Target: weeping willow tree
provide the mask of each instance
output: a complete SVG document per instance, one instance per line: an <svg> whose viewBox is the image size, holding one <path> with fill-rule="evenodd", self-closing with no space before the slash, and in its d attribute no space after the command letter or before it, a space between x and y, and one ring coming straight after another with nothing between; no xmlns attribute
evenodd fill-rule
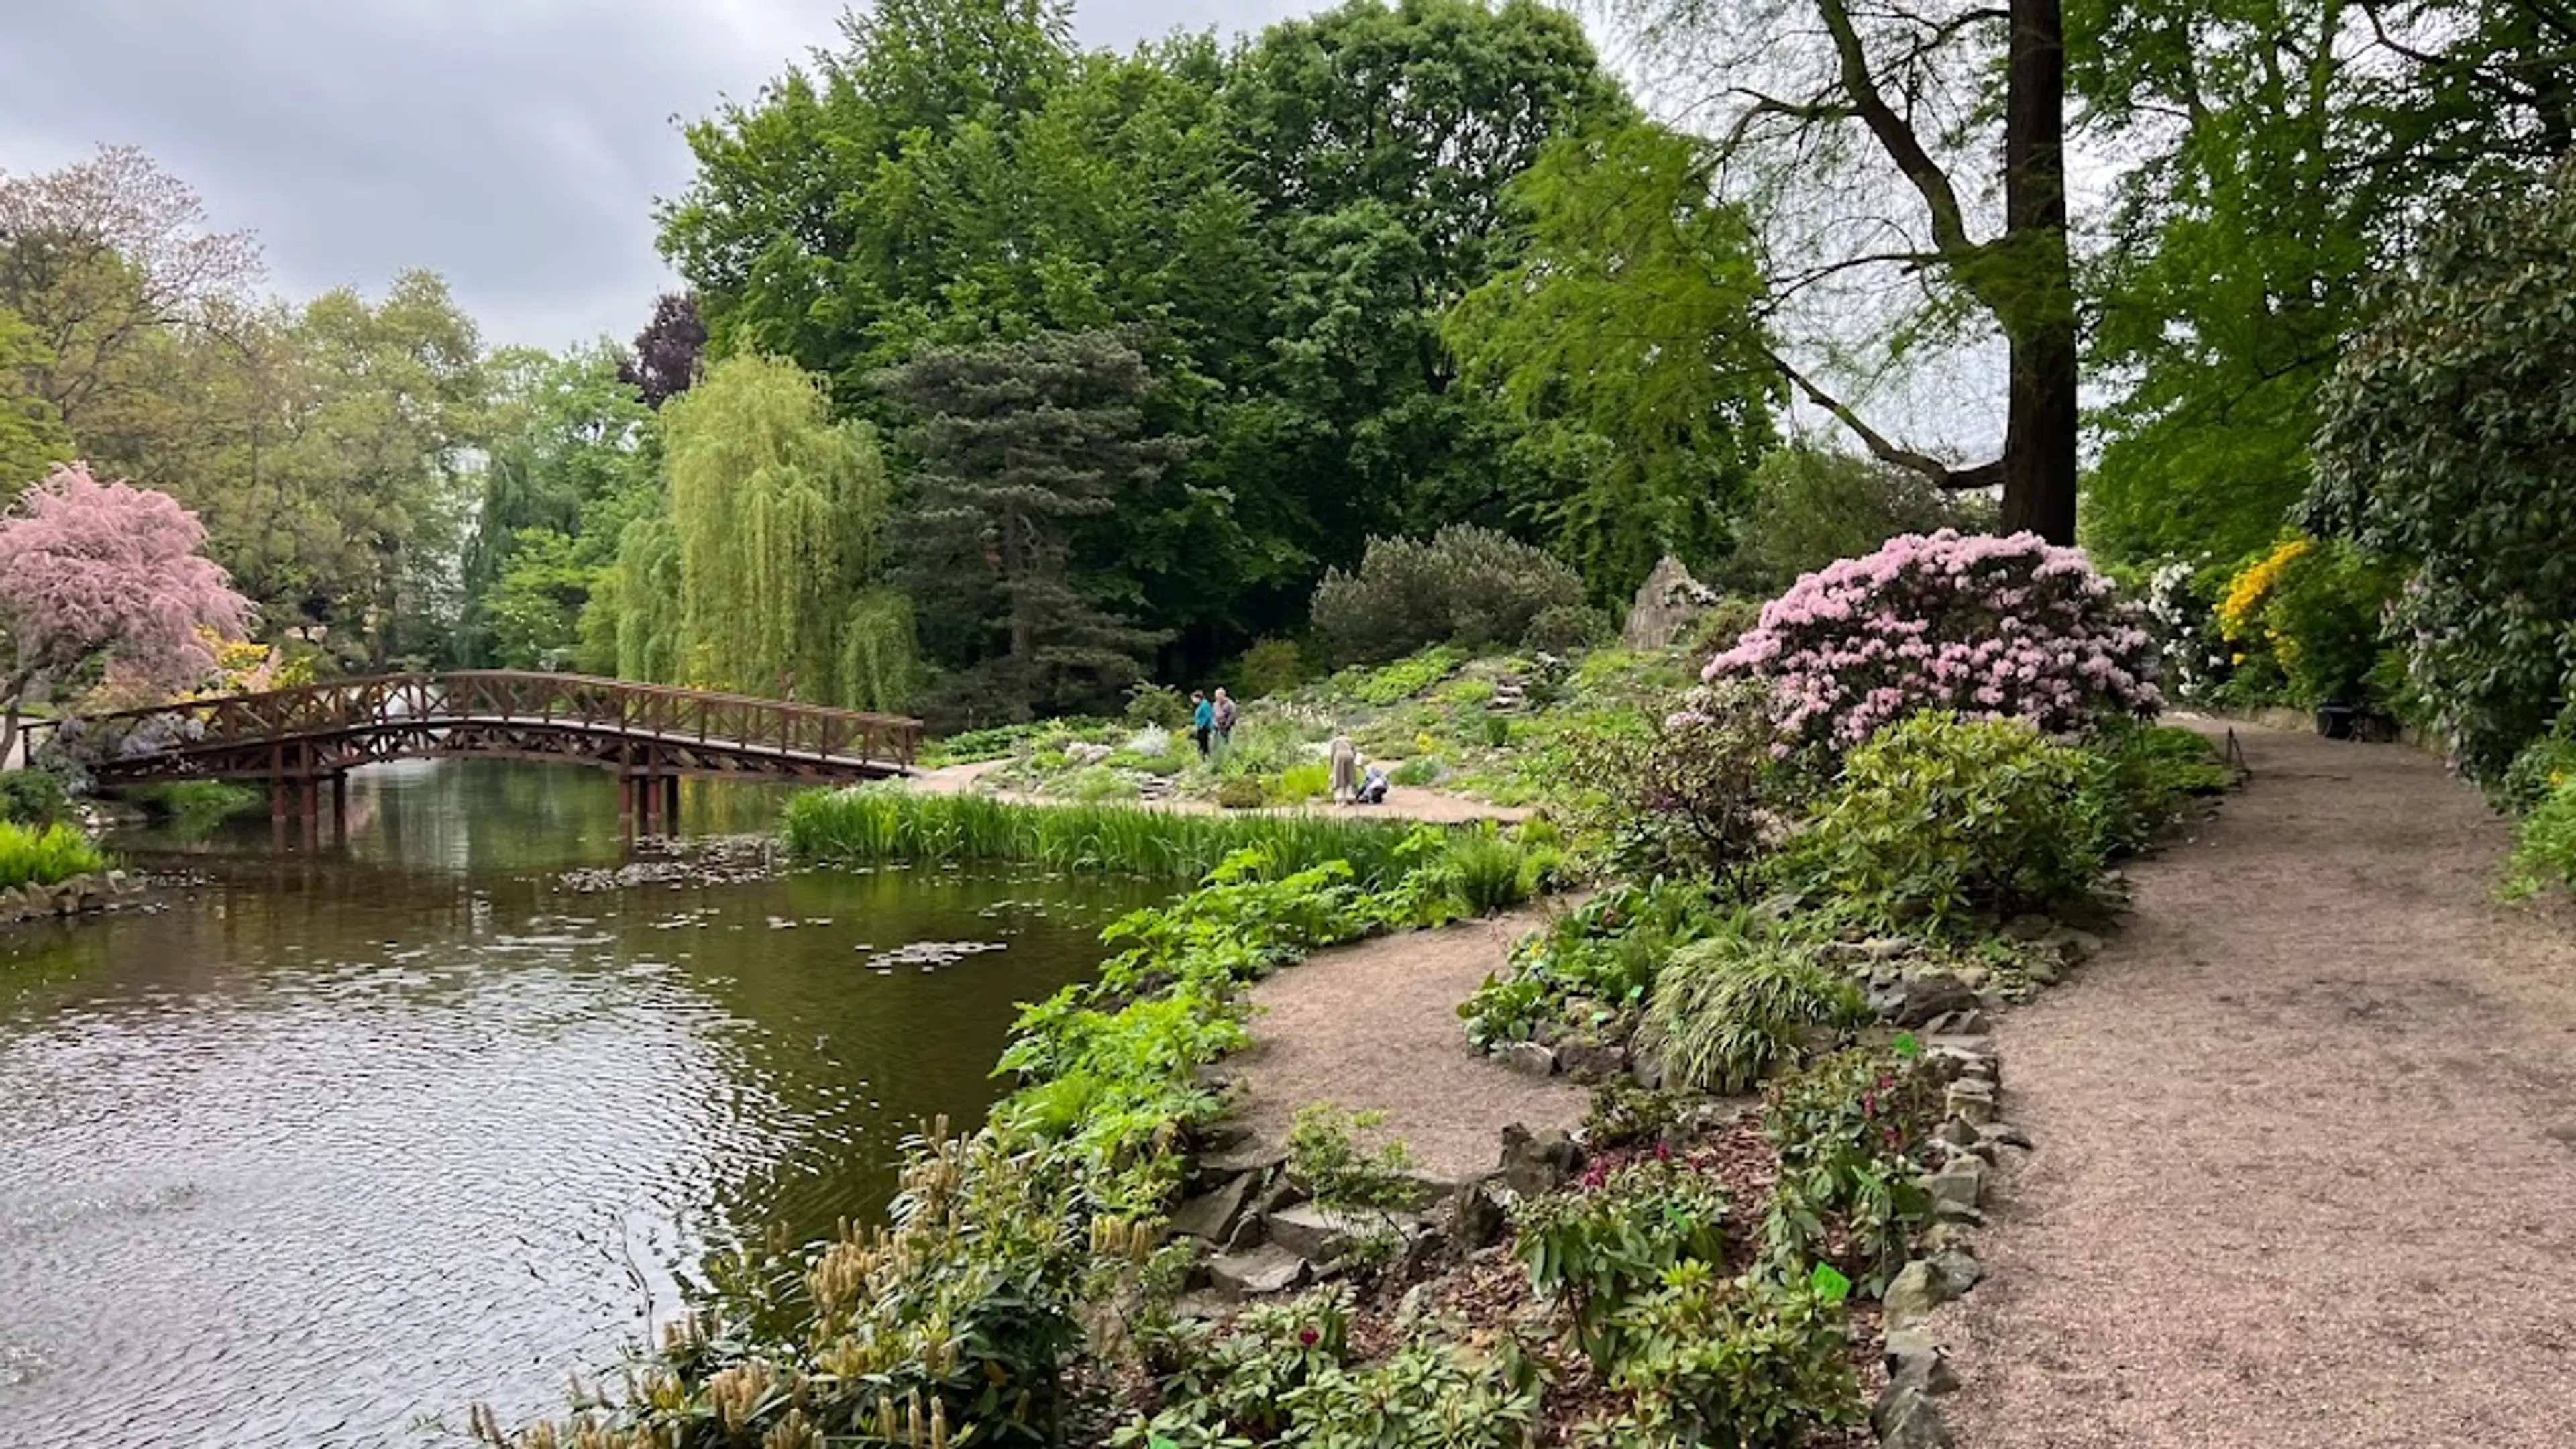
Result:
<svg viewBox="0 0 2576 1449"><path fill-rule="evenodd" d="M632 523L623 536L613 592L617 607L616 652L620 674L700 687L881 710L903 708L914 673L909 608L886 584L885 526L891 492L872 432L861 423L834 424L815 382L787 361L736 356L664 408L668 479L667 514Z"/></svg>

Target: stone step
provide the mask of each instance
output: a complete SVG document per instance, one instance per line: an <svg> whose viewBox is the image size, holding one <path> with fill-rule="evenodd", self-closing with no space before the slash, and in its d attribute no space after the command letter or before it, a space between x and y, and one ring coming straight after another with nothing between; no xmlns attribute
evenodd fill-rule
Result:
<svg viewBox="0 0 2576 1449"><path fill-rule="evenodd" d="M1208 1263L1212 1291L1230 1301L1241 1302L1244 1298L1282 1293L1304 1285L1312 1278L1312 1266L1307 1260L1277 1244L1264 1245L1218 1256Z"/></svg>

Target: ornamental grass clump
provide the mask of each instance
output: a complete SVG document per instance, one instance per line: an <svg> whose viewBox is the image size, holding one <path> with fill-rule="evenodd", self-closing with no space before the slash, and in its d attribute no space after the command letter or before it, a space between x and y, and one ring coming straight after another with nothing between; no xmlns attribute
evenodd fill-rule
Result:
<svg viewBox="0 0 2576 1449"><path fill-rule="evenodd" d="M1759 624L1702 671L1708 682L1748 676L1770 681L1776 693L1774 718L1784 746L1848 751L1891 724L1928 707L1979 719L2025 719L2051 735L2070 736L2122 715L2150 716L2160 708L2155 643L2140 612L2076 550L2051 546L2036 535L1965 536L1947 531L1894 538L1876 552L1808 575L1763 610Z"/></svg>

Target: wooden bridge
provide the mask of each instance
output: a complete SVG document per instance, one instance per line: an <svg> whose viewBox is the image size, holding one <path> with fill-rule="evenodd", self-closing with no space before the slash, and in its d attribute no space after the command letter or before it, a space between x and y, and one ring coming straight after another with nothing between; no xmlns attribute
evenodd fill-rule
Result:
<svg viewBox="0 0 2576 1449"><path fill-rule="evenodd" d="M922 732L920 721L817 706L575 675L500 671L366 677L63 720L52 725L55 742L104 785L206 779L268 782L273 822L300 816L310 835L318 822L322 784L330 783L335 823L345 825L345 774L358 766L402 759L473 757L573 763L615 771L621 779L621 818L649 831L674 824L683 775L837 783L909 774Z"/></svg>

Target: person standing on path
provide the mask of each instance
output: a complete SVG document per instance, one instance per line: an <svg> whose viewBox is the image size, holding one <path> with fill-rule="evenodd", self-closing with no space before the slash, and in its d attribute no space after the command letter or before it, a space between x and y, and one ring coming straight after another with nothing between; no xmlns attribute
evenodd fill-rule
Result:
<svg viewBox="0 0 2576 1449"><path fill-rule="evenodd" d="M1221 765L1230 749L1231 736L1237 717L1236 707L1225 689L1220 687L1214 691L1212 706L1212 722L1215 733L1215 751L1217 760Z"/></svg>
<svg viewBox="0 0 2576 1449"><path fill-rule="evenodd" d="M1204 760L1210 756L1214 717L1213 707L1204 692L1194 691L1191 696L1193 707L1192 723L1195 742L1200 755Z"/></svg>
<svg viewBox="0 0 2576 1449"><path fill-rule="evenodd" d="M1356 802L1360 788L1358 754L1354 743L1347 734L1336 734L1330 744L1331 798L1336 805L1348 805Z"/></svg>

